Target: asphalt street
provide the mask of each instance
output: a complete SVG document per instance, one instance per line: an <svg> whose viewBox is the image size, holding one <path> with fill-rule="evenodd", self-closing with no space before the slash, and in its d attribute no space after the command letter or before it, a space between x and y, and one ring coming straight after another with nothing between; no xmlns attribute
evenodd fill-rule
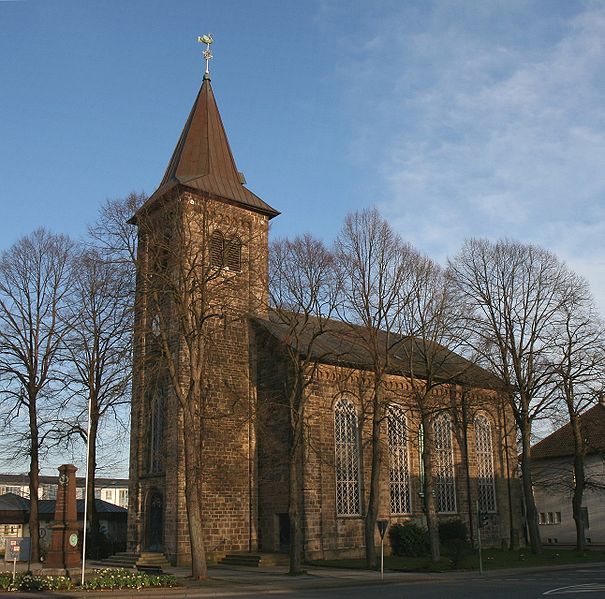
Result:
<svg viewBox="0 0 605 599"><path fill-rule="evenodd" d="M595 566L580 566L570 569L495 571L480 575L476 572L460 572L441 574L406 574L388 573L383 583L378 572L351 571L332 569L316 569L306 576L292 578L275 569L264 570L212 568L211 580L205 583L186 583L185 588L106 592L0 593L0 598L43 599L74 599L78 597L89 599L130 599L136 597L179 599L183 598L227 597L236 599L288 597L306 599L332 598L337 599L363 599L367 598L394 599L530 599L581 597L587 599L605 598L605 566L601 564Z"/></svg>

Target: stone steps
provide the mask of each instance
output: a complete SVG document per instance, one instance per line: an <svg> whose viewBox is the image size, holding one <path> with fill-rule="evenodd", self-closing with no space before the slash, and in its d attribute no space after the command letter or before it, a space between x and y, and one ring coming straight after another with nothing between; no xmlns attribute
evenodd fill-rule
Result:
<svg viewBox="0 0 605 599"><path fill-rule="evenodd" d="M142 552L139 558L136 562L136 566L137 570L150 572L151 573L161 573L163 569L170 567L170 564L163 553L157 552Z"/></svg>
<svg viewBox="0 0 605 599"><path fill-rule="evenodd" d="M105 567L134 568L138 559L141 557L141 554L135 553L123 552L118 553L103 559L99 562Z"/></svg>
<svg viewBox="0 0 605 599"><path fill-rule="evenodd" d="M234 566L259 567L261 564L265 566L288 565L288 556L284 554L271 554L229 553L222 558L218 563L221 565Z"/></svg>

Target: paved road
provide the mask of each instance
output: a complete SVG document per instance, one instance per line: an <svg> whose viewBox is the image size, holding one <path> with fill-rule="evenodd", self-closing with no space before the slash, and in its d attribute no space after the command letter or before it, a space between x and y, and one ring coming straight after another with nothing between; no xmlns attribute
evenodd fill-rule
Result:
<svg viewBox="0 0 605 599"><path fill-rule="evenodd" d="M89 599L127 599L143 597L177 599L191 599L211 597L227 597L235 599L257 598L346 599L364 599L368 598L393 599L557 599L579 598L586 599L605 599L605 566L594 567L585 566L570 570L490 572L483 576L476 573L462 573L419 575L406 575L403 579L395 573L387 575L385 583L381 583L377 573L332 570L313 576L293 578L269 572L252 572L244 570L216 569L213 573L221 578L216 578L201 586L196 585L185 588L148 591L123 591L119 592L8 594L0 592L0 599L84 598Z"/></svg>
<svg viewBox="0 0 605 599"><path fill-rule="evenodd" d="M583 570L547 572L529 574L491 575L482 577L472 574L467 577L456 580L444 579L429 581L334 589L319 589L297 592L295 596L307 599L323 598L328 597L336 599L356 599L376 597L382 599L518 599L566 598L581 597L587 599L605 598L605 569L587 568ZM260 597L276 597L271 593ZM242 598L247 595L235 595Z"/></svg>

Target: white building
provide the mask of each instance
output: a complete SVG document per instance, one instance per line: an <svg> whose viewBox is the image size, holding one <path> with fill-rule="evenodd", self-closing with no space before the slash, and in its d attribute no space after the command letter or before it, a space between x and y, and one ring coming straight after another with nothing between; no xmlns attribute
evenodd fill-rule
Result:
<svg viewBox="0 0 605 599"><path fill-rule="evenodd" d="M576 532L572 509L572 499L574 478L573 465L574 446L571 427L568 423L532 447L532 471L534 482L534 490L539 519L541 538L545 544L555 545L559 544L576 545ZM587 545L605 545L605 404L602 402L584 413L581 417L582 429L587 445L587 453L585 463L587 486L584 493L582 510L586 528L585 533Z"/></svg>
<svg viewBox="0 0 605 599"><path fill-rule="evenodd" d="M128 479L108 478L96 478L95 493L96 498L128 509ZM0 494L11 493L24 497L29 498L29 474L0 474ZM40 475L39 480L38 499L56 499L58 476L50 476ZM76 491L78 500L84 498L85 477L77 477L76 482L77 487Z"/></svg>

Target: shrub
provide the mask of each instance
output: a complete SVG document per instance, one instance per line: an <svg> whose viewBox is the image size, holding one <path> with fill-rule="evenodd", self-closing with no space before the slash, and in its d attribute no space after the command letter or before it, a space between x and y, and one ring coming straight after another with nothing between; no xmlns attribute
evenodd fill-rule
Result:
<svg viewBox="0 0 605 599"><path fill-rule="evenodd" d="M429 539L427 530L413 523L407 523L405 524L396 524L390 527L389 532L389 537L392 553L397 556L417 557L427 555L429 551Z"/></svg>
<svg viewBox="0 0 605 599"><path fill-rule="evenodd" d="M462 565L464 558L472 553L473 551L471 544L466 540L453 538L443 543L444 549L450 560L453 569L459 569Z"/></svg>
<svg viewBox="0 0 605 599"><path fill-rule="evenodd" d="M458 520L450 520L439 523L439 538L442 543L445 543L452 540L461 540L466 541L468 534L467 526L461 520L457 519Z"/></svg>
<svg viewBox="0 0 605 599"><path fill-rule="evenodd" d="M96 571L94 575L85 584L83 588L90 590L140 589L154 587L170 587L181 586L178 580L175 576L169 575L153 575L125 569L105 569Z"/></svg>
<svg viewBox="0 0 605 599"><path fill-rule="evenodd" d="M73 583L70 578L63 576L43 576L19 573L15 577L14 582L12 572L2 572L0 575L0 589L11 591L56 591L69 590L73 588Z"/></svg>

